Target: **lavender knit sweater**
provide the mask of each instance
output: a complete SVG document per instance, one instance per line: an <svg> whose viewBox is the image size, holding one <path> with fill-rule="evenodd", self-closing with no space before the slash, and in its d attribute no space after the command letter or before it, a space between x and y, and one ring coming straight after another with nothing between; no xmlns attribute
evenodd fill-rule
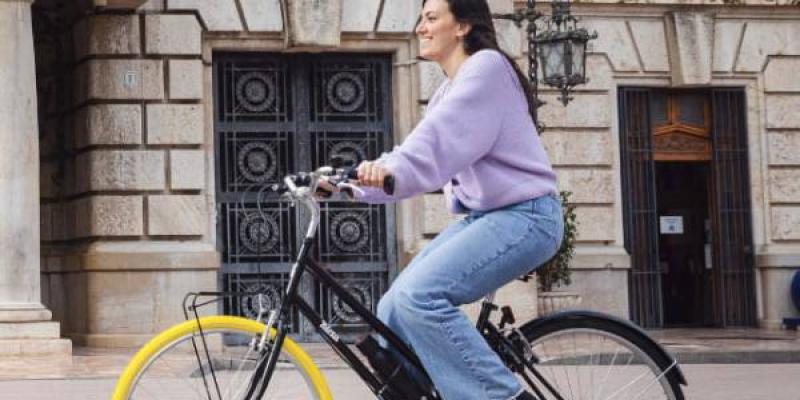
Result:
<svg viewBox="0 0 800 400"><path fill-rule="evenodd" d="M443 188L452 212L464 212L463 206L476 210L489 210L556 192L556 178L529 114L525 97L515 72L502 54L493 50L481 50L469 57L461 66L454 80L446 80L438 89L430 101L425 116L401 145L378 159L378 163L388 169L395 178L395 194L387 197L380 189L369 188L356 200L371 203L391 202Z"/></svg>

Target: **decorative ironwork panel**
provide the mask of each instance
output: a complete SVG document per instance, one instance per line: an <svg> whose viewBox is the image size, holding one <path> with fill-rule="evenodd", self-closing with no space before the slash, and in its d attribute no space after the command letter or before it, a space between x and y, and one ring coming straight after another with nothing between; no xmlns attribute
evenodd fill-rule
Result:
<svg viewBox="0 0 800 400"><path fill-rule="evenodd" d="M224 249L223 256L223 263L241 263L270 262L289 263L297 249L295 232L296 228L295 214L286 202L270 202L257 204L248 204L238 203L222 204L220 208L221 216Z"/></svg>
<svg viewBox="0 0 800 400"><path fill-rule="evenodd" d="M327 202L323 204L320 227L320 231L315 249L316 258L322 263L349 262L385 262L387 258L386 246L385 217L385 206L381 205L358 204L339 202Z"/></svg>
<svg viewBox="0 0 800 400"><path fill-rule="evenodd" d="M647 89L621 88L619 92L620 134L622 161L622 171L625 248L632 258L632 266L629 276L629 299L631 319L644 327L659 327L663 325L663 316L661 282L661 272L659 267L657 215L655 181L655 166L653 156L650 104L651 92Z"/></svg>
<svg viewBox="0 0 800 400"><path fill-rule="evenodd" d="M242 280L282 293L285 280L277 279L289 273L309 218L302 210L292 208L273 194L262 189L279 181L289 172L311 170L328 162L332 156L339 155L355 163L376 158L392 145L391 94L391 57L379 55L338 54L326 55L293 54L289 55L214 53L216 164L217 168L218 242L223 258L221 284L226 288ZM394 206L350 203L338 197L323 202L320 230L312 254L329 270L361 288L373 311L396 267ZM330 323L356 329L360 326L335 300L320 292L319 284L311 279L301 285L302 293ZM293 322L294 332L306 339L319 339L303 321ZM242 302L225 303L225 312L247 315Z"/></svg>
<svg viewBox="0 0 800 400"><path fill-rule="evenodd" d="M253 57L238 57L234 56L216 63L218 88L216 100L219 108L218 113L218 121L228 122L259 121L268 121L275 122L292 120L293 113L289 87L292 78L288 65L283 58L263 56Z"/></svg>
<svg viewBox="0 0 800 400"><path fill-rule="evenodd" d="M285 175L291 171L293 162L293 144L289 132L233 132L218 132L218 148L217 152L221 170L219 186L222 192L231 193L251 191L258 191L266 185L280 182Z"/></svg>
<svg viewBox="0 0 800 400"><path fill-rule="evenodd" d="M387 273L383 271L375 271L371 272L355 272L333 273L334 277L366 308L376 314L378 301L387 288ZM329 322L334 327L352 331L356 331L368 327L364 320L359 316L333 292L324 288L318 284L316 288L316 306L320 311L322 318Z"/></svg>
<svg viewBox="0 0 800 400"><path fill-rule="evenodd" d="M326 163L333 156L339 156L343 158L354 165L358 165L361 161L373 159L377 158L384 148L384 144L383 135L379 132L313 132L312 135L315 146L312 158L312 165L316 168Z"/></svg>
<svg viewBox="0 0 800 400"><path fill-rule="evenodd" d="M224 290L229 292L248 293L254 293L250 295L245 295L225 298L225 310L231 314L243 316L248 318L255 319L262 307L266 310L276 309L279 305L289 280L289 275L285 273L259 274L225 274L223 284ZM299 332L299 321L297 308L293 308L290 313L288 321L292 332Z"/></svg>
<svg viewBox="0 0 800 400"><path fill-rule="evenodd" d="M390 76L388 58L369 56L357 59L347 56L329 55L316 59L310 66L311 83L310 138L313 148L310 161L315 168L337 154L356 165L365 159L374 159L390 148L391 141ZM320 230L314 250L314 256L340 280L369 309L376 312L377 302L385 289L394 265L394 231L393 208L383 205L352 204L335 198L323 203ZM343 334L346 341L357 338L359 329L365 328L362 321L334 295L321 289L319 283L315 282L317 300L314 304L318 312L333 325L350 331Z"/></svg>
<svg viewBox="0 0 800 400"><path fill-rule="evenodd" d="M384 63L377 59L354 60L350 58L330 56L318 59L313 65L311 73L312 85L312 98L311 121L379 121L384 119L384 103L386 96L382 96L385 70Z"/></svg>
<svg viewBox="0 0 800 400"><path fill-rule="evenodd" d="M713 240L714 246L714 266L718 275L718 287L716 293L719 324L723 326L751 326L756 324L755 277L748 157L747 134L745 117L746 113L745 95L743 89L714 89L712 93L713 123L713 165L712 170L715 208Z"/></svg>

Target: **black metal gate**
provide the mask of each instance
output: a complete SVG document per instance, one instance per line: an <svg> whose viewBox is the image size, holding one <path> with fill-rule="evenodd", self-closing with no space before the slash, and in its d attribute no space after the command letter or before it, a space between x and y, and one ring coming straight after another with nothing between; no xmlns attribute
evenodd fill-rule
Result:
<svg viewBox="0 0 800 400"><path fill-rule="evenodd" d="M622 164L622 180L624 220L624 239L626 251L631 255L631 270L629 276L629 303L631 319L643 327L660 327L663 323L663 314L661 284L661 272L659 267L657 215L655 181L655 167L653 153L650 107L651 93L649 89L629 88L619 88L620 133Z"/></svg>
<svg viewBox="0 0 800 400"><path fill-rule="evenodd" d="M754 253L753 248L747 136L745 113L746 108L744 91L740 89L712 89L711 93L713 122L712 129L712 199L709 213L712 227L713 281L713 305L716 324L720 326L742 326L755 324ZM629 299L631 319L643 327L654 328L662 327L664 322L662 299L661 271L659 263L659 239L651 110L652 89L640 88L620 88L619 97L621 159L625 248L630 255L632 264L629 276Z"/></svg>
<svg viewBox="0 0 800 400"><path fill-rule="evenodd" d="M717 324L723 326L735 326L754 325L756 321L756 311L754 281L754 253L753 248L747 136L745 113L745 94L743 89L714 89L712 95L713 129L712 133L713 147L712 179L713 189L712 224L714 265L716 278L715 292Z"/></svg>
<svg viewBox="0 0 800 400"><path fill-rule="evenodd" d="M221 289L239 291L262 289L271 303L276 305L283 293L294 256L302 239L309 216L299 208L292 208L272 193L260 191L266 185L278 182L288 172L311 170L326 163L333 154L357 161L375 158L392 147L391 78L390 57L381 55L236 54L214 53L216 189L218 245L222 255ZM396 271L396 248L394 206L355 204L340 197L323 203L320 231L313 255L374 312L380 297L387 288L390 275ZM330 324L355 335L363 330L365 324L349 309L310 279L302 284L303 295ZM225 313L254 317L258 308L251 297L224 303ZM294 311L291 330L303 339L313 339L312 330Z"/></svg>

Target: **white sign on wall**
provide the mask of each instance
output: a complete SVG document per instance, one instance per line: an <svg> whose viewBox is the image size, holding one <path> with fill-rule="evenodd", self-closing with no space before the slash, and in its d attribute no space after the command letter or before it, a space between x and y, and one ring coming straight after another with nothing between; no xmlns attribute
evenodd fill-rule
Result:
<svg viewBox="0 0 800 400"><path fill-rule="evenodd" d="M683 216L660 216L660 234L684 234L683 220Z"/></svg>

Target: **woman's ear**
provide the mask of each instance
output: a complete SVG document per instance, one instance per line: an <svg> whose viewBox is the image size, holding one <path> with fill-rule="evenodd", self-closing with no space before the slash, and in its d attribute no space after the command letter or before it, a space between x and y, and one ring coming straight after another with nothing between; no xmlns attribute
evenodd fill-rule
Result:
<svg viewBox="0 0 800 400"><path fill-rule="evenodd" d="M469 33L472 28L472 25L468 23L458 23L458 27L456 33L456 34L458 38L463 40Z"/></svg>

